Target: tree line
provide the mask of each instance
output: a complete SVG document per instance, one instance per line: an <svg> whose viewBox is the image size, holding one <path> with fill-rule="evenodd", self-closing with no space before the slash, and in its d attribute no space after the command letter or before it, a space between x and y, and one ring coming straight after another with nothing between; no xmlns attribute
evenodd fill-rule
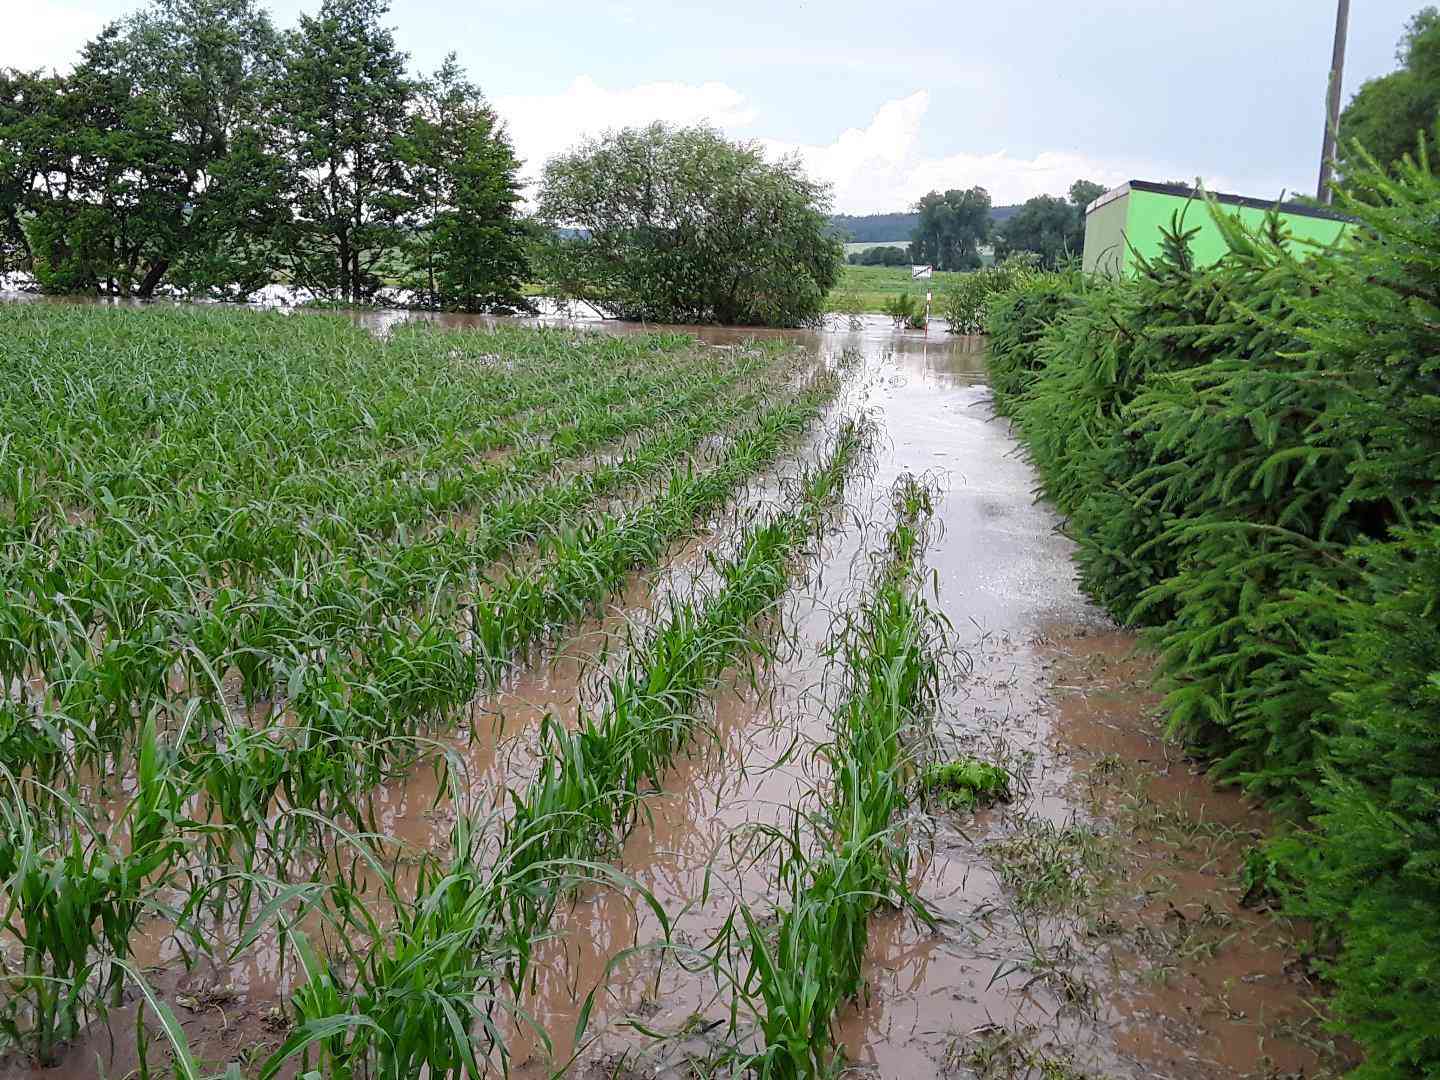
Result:
<svg viewBox="0 0 1440 1080"><path fill-rule="evenodd" d="M433 74L415 75L383 20L384 0L327 0L290 30L279 30L255 0L154 0L147 8L111 24L85 46L69 74L0 70L0 272L27 272L46 291L148 298L162 292L242 301L276 280L292 284L321 299L351 303L371 301L386 287L404 291L418 306L472 309L522 309L526 230L519 211L518 161L501 122L452 54Z"/></svg>
<svg viewBox="0 0 1440 1080"><path fill-rule="evenodd" d="M980 247L992 245L995 261L1001 261L1011 255L1028 252L1037 256L1043 267L1054 268L1083 250L1086 206L1106 190L1103 185L1079 179L1070 187L1068 200L1047 195L1030 198L998 225L994 220L990 194L982 187L929 192L917 204L918 216L909 249L914 262L930 264L942 270L975 270L982 265Z"/></svg>
<svg viewBox="0 0 1440 1080"><path fill-rule="evenodd" d="M829 226L830 188L807 178L797 157L768 161L758 144L732 142L707 126L628 129L591 140L547 164L533 217L523 214L518 160L501 120L452 54L433 74L416 75L385 24L387 0L325 0L291 30L279 30L256 0L150 0L148 7L108 26L85 46L69 74L0 69L0 274L24 273L43 291L146 299L160 295L242 301L277 283L322 303L380 302L463 311L530 311L523 284L539 280L558 301L581 300L602 314L659 321L802 325L819 321L844 255Z"/></svg>

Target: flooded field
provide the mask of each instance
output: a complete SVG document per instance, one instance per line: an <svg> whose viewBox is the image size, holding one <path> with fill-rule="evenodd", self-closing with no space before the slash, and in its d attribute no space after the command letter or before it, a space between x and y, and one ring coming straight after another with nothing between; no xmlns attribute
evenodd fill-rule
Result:
<svg viewBox="0 0 1440 1080"><path fill-rule="evenodd" d="M203 915L210 939L244 946L197 955L192 939L155 910L134 927L133 963L184 1034L185 1053L131 980L119 981L118 1004L66 1042L49 1068L12 1049L0 1075L133 1076L144 1053L160 1073L189 1053L211 1073L234 1061L248 1077L306 1036L293 1001L321 979L294 956L298 930L346 969L344 937L363 921L304 890L333 872L383 920L412 903L431 856L443 862L468 822L476 823L479 879L510 855L517 835L559 747L578 747L626 703L648 703L627 679L654 676L670 631L682 650L735 591L755 539L774 521L797 521L774 600L759 599L715 645L685 700L683 740L641 771L605 845L556 852L588 867L547 898L517 961L486 922L459 936L465 950L495 949L521 977L491 980L480 1065L522 1076L725 1076L768 1038L736 912L772 913L787 829L799 836L840 799L825 748L852 686L837 669L837 634L873 598L879 556L900 528L895 492L920 482L933 492L933 528L917 559L914 589L947 624L925 736L905 746L913 764L970 757L1005 769L1009 794L988 805L961 805L918 787L890 839L904 847L907 903L880 902L869 916L861 992L834 1019L848 1074L887 1077L1317 1077L1339 1072L1351 1053L1324 1032L1323 996L1298 957L1304 930L1248 905L1239 869L1267 820L1238 796L1217 790L1158 735L1147 654L1079 595L1059 522L1030 492L1035 479L1004 422L992 416L981 340L894 333L875 319L850 332L770 333L693 329L701 344L654 356L611 358L615 394L602 379L590 389L606 417L631 409L623 425L606 426L544 398L546 382L505 385L518 405L547 418L538 440L514 426L484 445L460 424L482 470L522 469L563 424L595 433L516 477L518 485L456 498L442 508L458 553L444 573L479 557L476 536L542 484L562 491L616 461L617 478L519 526L452 603L417 592L404 605L469 620L455 647L478 651L479 610L495 596L495 622L513 618L532 573L559 610L516 649L494 685L473 687L371 776L354 830L373 832L399 899L374 899L385 876L343 841L289 849L288 885ZM737 445L782 402L802 402L774 451L745 458L718 497L661 515L643 556L624 550L582 602L566 603L556 565L693 489L665 466L684 459L699 478L725 473ZM282 682L242 701L280 726L297 723ZM442 511L427 503L409 529L385 533L385 554L399 560ZM95 508L68 497L54 535L85 529ZM391 337L400 317L359 314L364 331ZM491 329L504 321L441 317L445 329ZM312 1036L316 1052L349 1032L338 1024ZM256 879L282 880L257 843ZM33 669L31 697L64 702ZM638 411L646 394L672 405L654 416ZM587 323L605 334L634 335L639 327ZM419 987L442 960L421 954ZM292 1054L275 1071L294 1076L306 1066ZM203 700L190 683L166 700ZM645 456L667 430L675 449ZM237 587L237 569L205 589ZM277 791L267 813L298 798ZM345 580L376 580L370 563ZM327 538L325 558L351 540ZM186 808L204 821L200 792Z"/></svg>

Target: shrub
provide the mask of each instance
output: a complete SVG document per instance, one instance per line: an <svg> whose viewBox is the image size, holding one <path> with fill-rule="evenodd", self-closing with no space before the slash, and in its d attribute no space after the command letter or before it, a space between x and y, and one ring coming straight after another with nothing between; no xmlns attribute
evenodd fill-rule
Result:
<svg viewBox="0 0 1440 1080"><path fill-rule="evenodd" d="M1330 964L1342 1026L1370 1052L1363 1076L1440 1075L1440 978L1440 619L1440 277L1440 185L1423 158L1390 177L1372 168L1340 200L1361 222L1339 247L1310 253L1290 243L1276 217L1254 233L1216 211L1229 250L1214 266L1194 266L1185 235L1172 228L1162 254L1126 281L1022 288L992 300L987 316L997 403L1019 426L1047 493L1067 516L1085 589L1121 619L1149 623L1165 680L1170 731L1212 760L1214 771L1289 811L1299 832L1269 848L1266 882L1283 885L1294 912L1317 917L1339 945Z"/></svg>
<svg viewBox="0 0 1440 1080"><path fill-rule="evenodd" d="M780 326L813 325L821 320L826 296L839 279L844 247L832 236L827 217L830 199L828 186L808 179L795 157L768 162L758 144L732 143L708 127L672 128L657 123L642 129L627 129L587 142L547 163L539 197L540 217L550 225L575 228L575 235L550 245L544 260L559 300L582 299L609 314L638 320Z"/></svg>
<svg viewBox="0 0 1440 1080"><path fill-rule="evenodd" d="M907 292L893 296L885 302L884 313L888 316L900 327L914 329L923 329L926 325L926 315L924 306L913 296Z"/></svg>
<svg viewBox="0 0 1440 1080"><path fill-rule="evenodd" d="M1039 258L1029 253L1019 253L994 266L963 274L940 295L938 313L947 321L950 333L973 334L981 331L988 302L992 296L1009 292L1030 282L1040 274L1036 267Z"/></svg>
<svg viewBox="0 0 1440 1080"><path fill-rule="evenodd" d="M988 365L995 406L1002 415L1012 415L1014 408L1026 393L1041 364L1038 348L1052 324L1074 308L1079 299L1080 281L1076 275L1042 275L1026 281L1013 290L989 296L982 324L988 337Z"/></svg>
<svg viewBox="0 0 1440 1080"><path fill-rule="evenodd" d="M1394 543L1369 545L1352 553L1365 564L1368 588L1359 600L1333 593L1327 600L1346 629L1319 659L1318 683L1332 692L1334 735L1328 742L1324 784L1317 791L1316 833L1280 846L1281 861L1306 888L1298 909L1338 929L1344 945L1328 972L1338 986L1337 1007L1348 1028L1372 1053L1361 1076L1434 1075L1440 1071L1440 625L1436 609L1440 591L1440 528L1403 533Z"/></svg>

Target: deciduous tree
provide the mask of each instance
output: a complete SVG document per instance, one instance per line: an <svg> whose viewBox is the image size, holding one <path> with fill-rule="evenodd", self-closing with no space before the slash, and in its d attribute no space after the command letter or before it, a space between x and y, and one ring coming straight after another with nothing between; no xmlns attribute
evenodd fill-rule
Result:
<svg viewBox="0 0 1440 1080"><path fill-rule="evenodd" d="M1437 120L1440 116L1440 11L1429 5L1412 17L1396 51L1401 69L1363 84L1341 115L1337 153L1342 177L1364 170L1362 152L1372 155L1386 167L1416 152L1418 135L1435 136Z"/></svg>
<svg viewBox="0 0 1440 1080"><path fill-rule="evenodd" d="M918 262L931 264L942 270L967 270L977 268L982 264L978 248L989 240L991 228L991 200L987 191L979 186L966 190L948 190L943 194L932 191L918 201L916 208L920 215L910 245L911 255Z"/></svg>
<svg viewBox="0 0 1440 1080"><path fill-rule="evenodd" d="M389 9L384 0L324 0L316 16L303 15L289 38L278 117L288 161L290 220L283 231L282 263L294 282L317 296L347 302L371 301L385 284L385 277L400 270L398 257L417 210L417 194L403 151L411 129L410 105L416 86L406 71L407 58L381 20Z"/></svg>
<svg viewBox="0 0 1440 1080"><path fill-rule="evenodd" d="M707 126L672 128L656 124L595 138L547 163L539 200L541 217L553 228L572 227L579 231L567 239L553 238L547 255L555 280L567 283L567 292L611 314L659 321L762 325L803 325L819 321L826 295L838 278L844 250L828 226L829 187L808 179L796 157L769 162L757 144L732 142Z"/></svg>

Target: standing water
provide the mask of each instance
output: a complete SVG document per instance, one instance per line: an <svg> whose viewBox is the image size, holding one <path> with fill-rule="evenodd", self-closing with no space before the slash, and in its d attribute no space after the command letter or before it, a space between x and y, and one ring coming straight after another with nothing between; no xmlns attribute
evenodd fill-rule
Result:
<svg viewBox="0 0 1440 1080"><path fill-rule="evenodd" d="M857 331L794 332L685 328L719 350L756 337L781 337L848 371L841 407L868 410L881 432L872 471L853 484L807 583L776 613L786 643L760 672L735 672L715 696L702 747L670 772L625 843L618 866L664 907L672 932L663 950L659 921L620 889L590 890L562 908L540 952L528 1010L552 1037L549 1049L517 1030L512 1068L519 1075L682 1075L726 1036L729 999L710 968L691 962L741 899L763 910L769 877L765 857L748 843L758 825L783 825L794 808L825 797L825 777L807 749L825 738L826 650L835 617L854 597L867 576L866 552L893 482L904 473L934 476L942 493L934 509L943 529L925 552L934 602L950 622L956 658L936 724L936 752L1002 763L1013 775L1011 800L977 812L917 807L909 832L918 852L913 888L935 918L930 926L901 911L872 917L866 991L840 1019L841 1038L855 1073L887 1077L1320 1076L1346 1055L1325 1036L1315 988L1295 958L1295 928L1245 906L1237 868L1268 822L1236 795L1218 792L1159 735L1148 657L1079 593L1060 521L1031 495L1035 479L1005 421L993 415L981 339L893 333L887 321L865 320ZM675 576L694 576L723 536L715 533L676 553L662 574L636 581L621 604L484 706L496 729L466 752L488 786L517 771L497 749L532 732L545 712L572 722L583 704L585 675L630 612L647 608ZM182 1019L201 1045L234 1046L271 1028L287 987L256 972L230 1013L202 994L174 991ZM413 844L442 842L452 818L433 814L433 777L392 791L387 826ZM123 1074L126 1057L100 1033L76 1046L57 1075L94 1075L97 1055ZM354 317L380 334L405 315L364 312ZM495 325L488 317L425 316L453 328ZM653 329L609 322L584 324L613 334ZM572 1037L590 998L595 1003L579 1040Z"/></svg>

